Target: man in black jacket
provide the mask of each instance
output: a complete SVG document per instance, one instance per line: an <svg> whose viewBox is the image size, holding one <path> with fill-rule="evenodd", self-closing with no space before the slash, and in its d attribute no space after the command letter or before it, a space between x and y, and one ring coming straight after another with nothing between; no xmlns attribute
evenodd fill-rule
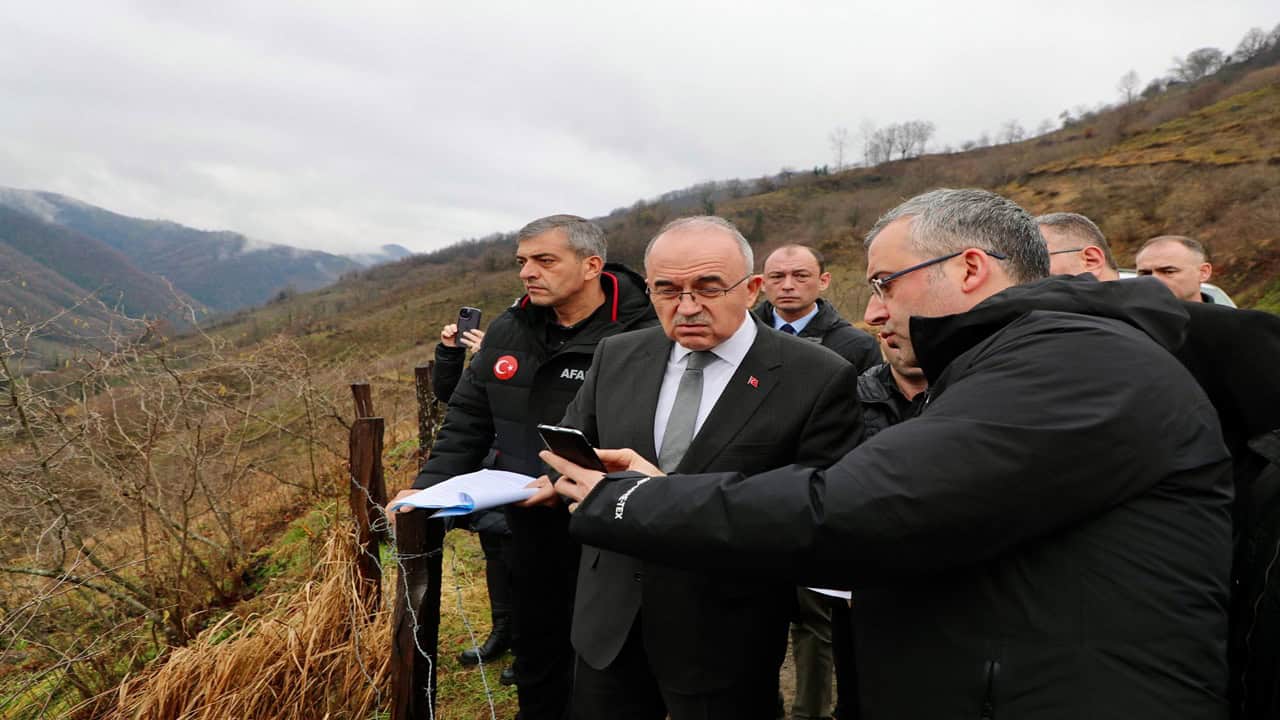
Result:
<svg viewBox="0 0 1280 720"><path fill-rule="evenodd" d="M867 276L875 293L865 314L887 343L923 369L930 384L919 416L876 434L827 470L789 467L747 478L731 473L665 477L630 450L600 452L609 467L634 469L600 483L601 475L544 455L566 478L556 487L572 497L584 497L571 525L575 536L593 545L685 566L735 568L853 589L863 719L956 717L1225 719L1227 609L1231 543L1231 469L1215 410L1187 370L1168 352L1181 342L1189 318L1182 304L1153 283L1133 283L1130 302L1092 315L1077 296L1092 279L1047 278L1048 256L1032 218L1017 205L982 190L938 190L909 200L880 220L869 235ZM1052 295L1053 310L1026 300ZM625 492L625 513L615 509Z"/></svg>
<svg viewBox="0 0 1280 720"><path fill-rule="evenodd" d="M527 294L493 322L452 395L446 417L424 468L413 486L420 489L479 468L493 447L493 468L537 476L544 472L537 453L542 446L535 425L557 423L583 382L597 343L608 336L655 323L640 275L618 264L606 264L604 235L596 225L573 215L556 215L531 222L518 233L516 257ZM579 548L567 533L568 514L563 507L507 507L506 518L513 538L510 557L516 630L515 667L522 720L559 720L565 716L571 684L573 655L569 635Z"/></svg>
<svg viewBox="0 0 1280 720"><path fill-rule="evenodd" d="M765 260L763 289L766 299L753 311L762 322L778 330L817 342L843 357L860 372L879 362L881 358L875 340L867 333L857 329L841 317L834 307L820 296L830 285L831 275L825 268L825 259L818 250L802 245L793 244L781 247L772 252Z"/></svg>
<svg viewBox="0 0 1280 720"><path fill-rule="evenodd" d="M462 666L494 662L511 648L514 634L512 618L511 571L507 558L511 534L502 508L493 508L457 518L459 522L453 527L463 527L477 533L485 560L485 574L491 614L491 632L480 646L464 649L457 657ZM464 371L466 352L477 350L483 339L483 331L477 328L469 330L459 337L457 324L449 323L442 328L431 368L431 387L437 400L448 403ZM506 667L499 678L502 684L515 684L514 667ZM492 465L492 452L485 465Z"/></svg>
<svg viewBox="0 0 1280 720"><path fill-rule="evenodd" d="M921 369L905 363L899 350L887 347L881 342L881 352L887 360L868 369L859 376L857 382L857 394L862 413L864 440L913 416L918 409L913 403L918 398L922 399L928 383ZM838 693L834 716L840 720L858 720L860 716L857 697L858 680L856 654L854 650L851 606L842 600L833 606L831 616L832 650Z"/></svg>

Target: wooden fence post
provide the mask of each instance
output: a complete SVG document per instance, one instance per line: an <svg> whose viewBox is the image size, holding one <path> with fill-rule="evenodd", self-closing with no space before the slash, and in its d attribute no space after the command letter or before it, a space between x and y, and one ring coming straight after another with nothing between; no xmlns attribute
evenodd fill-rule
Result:
<svg viewBox="0 0 1280 720"><path fill-rule="evenodd" d="M394 611L391 668L391 720L415 720L432 716L435 709L442 572L442 550L445 528L442 520L429 518L429 510L416 510L396 516L396 541L400 572ZM430 385L431 365L415 367L415 380L418 403L419 437L419 466L425 464L435 430L435 400Z"/></svg>
<svg viewBox="0 0 1280 720"><path fill-rule="evenodd" d="M349 505L356 523L357 537L355 556L358 590L371 617L381 607L381 589L382 573L380 561L381 544L387 539L387 529L382 519L383 508L387 503L382 463L384 420L380 417L371 417L373 410L369 385L361 383L351 385L356 407L357 418L351 427L349 439L350 484Z"/></svg>
<svg viewBox="0 0 1280 720"><path fill-rule="evenodd" d="M398 515L396 523L396 539L401 578L397 585L397 596L393 617L393 637L391 667L391 720L416 720L433 716L428 707L435 709L442 572L442 548L445 531L443 521L429 518L430 511L420 509Z"/></svg>

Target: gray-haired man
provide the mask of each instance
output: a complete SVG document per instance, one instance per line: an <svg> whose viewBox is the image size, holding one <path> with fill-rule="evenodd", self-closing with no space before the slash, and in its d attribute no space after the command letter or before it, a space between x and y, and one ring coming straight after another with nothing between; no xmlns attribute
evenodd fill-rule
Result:
<svg viewBox="0 0 1280 720"><path fill-rule="evenodd" d="M605 337L655 323L640 276L620 264L606 263L605 237L599 228L581 217L555 214L530 223L517 234L516 257L526 294L493 322L450 399L447 415L424 468L413 487L424 488L457 475L478 470L493 447L493 468L537 476L544 471L537 452L543 447L535 425L557 423L584 380L597 344ZM512 537L508 558L512 571L515 665L521 720L560 720L565 716L571 688L573 652L569 642L578 547L567 534L568 513L558 504L548 507L507 507L506 518Z"/></svg>

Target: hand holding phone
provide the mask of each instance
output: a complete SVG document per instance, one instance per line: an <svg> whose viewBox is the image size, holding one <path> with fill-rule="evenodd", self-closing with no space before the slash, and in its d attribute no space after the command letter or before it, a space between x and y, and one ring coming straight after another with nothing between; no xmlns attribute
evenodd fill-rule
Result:
<svg viewBox="0 0 1280 720"><path fill-rule="evenodd" d="M457 323L456 336L460 338L469 330L475 330L479 329L482 313L481 309L465 306L459 309Z"/></svg>
<svg viewBox="0 0 1280 720"><path fill-rule="evenodd" d="M607 472L605 465L596 454L595 450L585 436L576 429L541 424L536 427L545 444L550 451L584 468L603 472Z"/></svg>

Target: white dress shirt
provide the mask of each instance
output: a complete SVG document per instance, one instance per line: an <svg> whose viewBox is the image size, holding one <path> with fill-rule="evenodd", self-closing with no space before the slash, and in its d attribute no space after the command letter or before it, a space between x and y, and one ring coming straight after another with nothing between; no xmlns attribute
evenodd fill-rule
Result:
<svg viewBox="0 0 1280 720"><path fill-rule="evenodd" d="M783 318L777 313L776 309L772 310L773 319L773 327L778 330L785 324L790 324L794 330L794 334L799 335L810 322L818 314L819 308L815 302L813 309L804 316L794 321L788 321Z"/></svg>
<svg viewBox="0 0 1280 720"><path fill-rule="evenodd" d="M695 437L733 375L754 342L757 334L755 323L748 314L744 314L742 323L730 338L710 350L716 357L703 370L702 393L694 428ZM674 342L671 350L658 398L654 421L654 448L660 452L667 424L674 404L680 381L686 367L688 355L693 351Z"/></svg>

